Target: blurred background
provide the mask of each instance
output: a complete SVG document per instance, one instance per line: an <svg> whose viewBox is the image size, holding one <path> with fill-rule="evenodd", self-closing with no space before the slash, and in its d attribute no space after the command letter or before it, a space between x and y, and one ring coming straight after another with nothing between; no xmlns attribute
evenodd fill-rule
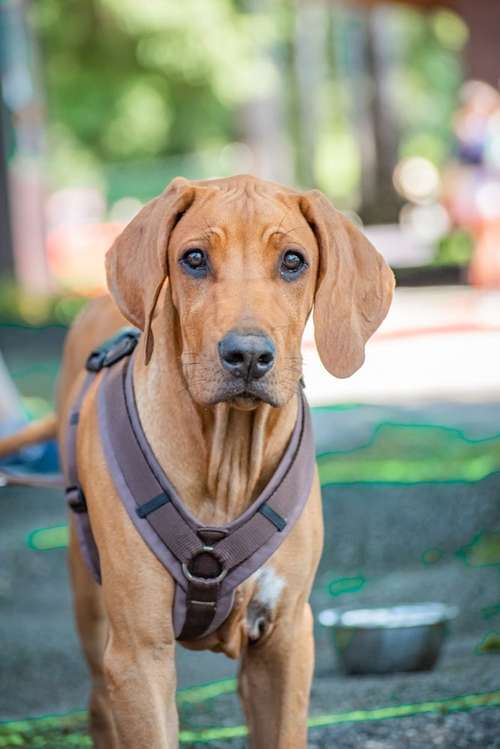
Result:
<svg viewBox="0 0 500 749"><path fill-rule="evenodd" d="M326 518L326 547L313 596L314 612L432 600L459 607L441 658L433 672L347 678L331 645L334 628L317 626L318 659L311 711L311 746L381 749L500 746L500 189L500 3L483 0L383 2L368 0L185 0L181 2L124 0L0 0L0 435L51 410L62 342L68 325L87 299L104 291L103 256L113 239L142 206L177 175L200 179L247 172L303 188L317 187L364 230L394 268L399 286L391 313L370 344L364 369L345 382L331 379L320 366L309 327L304 338L305 377L315 425ZM90 746L85 730L86 678L72 626L64 558L67 536L61 492L8 485L0 490L0 746ZM181 713L185 745L243 746L232 664L212 657L182 653L179 660ZM58 470L56 450L49 444L14 457L4 468L51 481Z"/></svg>
<svg viewBox="0 0 500 749"><path fill-rule="evenodd" d="M200 179L245 171L306 188L315 186L325 191L339 207L356 214L367 224L389 224L394 228L394 263L399 266L424 265L455 267L455 277L489 285L500 279L499 262L490 247L498 230L500 206L500 95L497 88L497 52L500 12L494 3L449 1L447 6L429 1L406 3L234 0L188 0L183 3L94 0L83 2L3 0L1 4L2 140L2 224L2 278L14 280L31 301L25 306L17 295L21 315L32 319L49 315L47 293L60 298L51 313L65 322L72 309L67 296L99 291L103 285L101 255L117 231L176 174ZM4 306L12 312L12 291L5 279Z"/></svg>

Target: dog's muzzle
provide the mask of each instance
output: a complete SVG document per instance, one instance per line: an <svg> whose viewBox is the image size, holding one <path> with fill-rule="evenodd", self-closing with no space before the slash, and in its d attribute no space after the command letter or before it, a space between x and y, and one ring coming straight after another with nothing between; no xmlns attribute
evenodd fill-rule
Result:
<svg viewBox="0 0 500 749"><path fill-rule="evenodd" d="M236 331L230 331L218 344L219 357L223 368L235 378L248 382L261 379L272 369L275 359L275 346L270 337L261 333L240 333Z"/></svg>

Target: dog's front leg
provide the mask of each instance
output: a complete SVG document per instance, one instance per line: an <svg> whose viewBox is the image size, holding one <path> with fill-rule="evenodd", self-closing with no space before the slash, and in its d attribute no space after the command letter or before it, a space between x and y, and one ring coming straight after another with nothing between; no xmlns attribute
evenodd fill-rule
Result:
<svg viewBox="0 0 500 749"><path fill-rule="evenodd" d="M297 610L288 612L278 619L269 635L261 642L248 646L243 655L239 675L239 689L250 732L250 746L255 749L305 749L307 745L307 720L310 688L312 679L314 662L314 644L312 628L312 616L309 604L301 604Z"/></svg>
<svg viewBox="0 0 500 749"><path fill-rule="evenodd" d="M91 576L82 558L75 531L74 521L70 523L70 553L69 560L70 572L73 585L73 597L75 616L82 647L89 669L91 680L91 692L88 715L90 732L92 737L94 749L118 749L118 743L103 672L103 659L108 633L108 624L103 602L102 591Z"/></svg>
<svg viewBox="0 0 500 749"><path fill-rule="evenodd" d="M104 658L106 681L118 736L120 749L136 749L141 746L153 749L175 749L178 745L178 721L175 703L175 660L173 643L142 643L136 651L132 648L111 630L111 636Z"/></svg>
<svg viewBox="0 0 500 749"><path fill-rule="evenodd" d="M161 569L161 577L145 574L137 576L132 572L129 578L104 580L105 597L109 620L109 637L104 656L104 673L118 738L119 749L175 749L178 745L178 719L175 701L176 682L175 659L175 641L171 619L173 584L165 571Z"/></svg>

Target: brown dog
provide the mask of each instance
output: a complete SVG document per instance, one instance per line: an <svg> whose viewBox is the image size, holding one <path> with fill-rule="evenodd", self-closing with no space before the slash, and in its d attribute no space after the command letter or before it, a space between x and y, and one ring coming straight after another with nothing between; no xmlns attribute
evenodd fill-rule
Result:
<svg viewBox="0 0 500 749"><path fill-rule="evenodd" d="M222 525L240 515L268 481L286 447L297 415L297 387L301 374L300 342L308 315L314 307L315 337L322 362L333 375L347 377L363 363L365 342L385 318L392 296L394 277L372 245L318 192L301 193L245 175L199 183L177 178L131 222L108 252L106 264L111 298L94 301L77 320L67 339L59 388L58 413L60 444L64 446L66 415L81 382L84 362L90 350L128 321L143 330L133 375L140 419L157 458L191 512L206 525ZM103 587L96 586L83 563L72 529L70 557L77 625L92 675L91 732L98 749L156 749L178 746L178 722L175 704L176 682L172 617L174 581L138 535L118 497L106 466L99 437L94 386L86 397L78 430L78 467L101 560ZM232 613L216 633L187 646L218 651L240 660L239 689L249 726L251 745L260 749L306 747L308 700L313 668L312 619L308 599L322 548L322 519L319 482L316 475L306 507L289 536L260 571L238 588ZM249 337L263 348L264 371L255 371L255 358L250 357L245 377L235 377L222 345L229 335L235 336L241 363Z"/></svg>

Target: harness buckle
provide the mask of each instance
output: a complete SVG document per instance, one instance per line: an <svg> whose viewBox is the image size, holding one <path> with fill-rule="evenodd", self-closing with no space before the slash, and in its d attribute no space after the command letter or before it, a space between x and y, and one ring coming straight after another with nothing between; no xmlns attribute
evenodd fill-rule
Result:
<svg viewBox="0 0 500 749"><path fill-rule="evenodd" d="M204 586L214 586L220 584L226 576L228 571L224 566L222 561L218 556L215 548L211 546L205 545L194 553L189 562L183 562L181 566L185 577L192 583ZM217 564L219 569L216 575L211 575L197 574L191 571L190 566L198 559L199 564L203 564L202 555L206 560L214 560Z"/></svg>
<svg viewBox="0 0 500 749"><path fill-rule="evenodd" d="M84 493L79 486L72 486L65 489L65 496L68 506L71 510L77 514L87 513L87 505Z"/></svg>
<svg viewBox="0 0 500 749"><path fill-rule="evenodd" d="M104 367L109 367L132 353L137 344L140 332L133 328L125 328L112 338L92 351L88 357L85 365L87 370L91 372L97 373Z"/></svg>
<svg viewBox="0 0 500 749"><path fill-rule="evenodd" d="M91 352L87 359L85 367L86 367L87 371L94 372L99 372L102 368L104 364L106 353L103 351L96 350L96 351Z"/></svg>

